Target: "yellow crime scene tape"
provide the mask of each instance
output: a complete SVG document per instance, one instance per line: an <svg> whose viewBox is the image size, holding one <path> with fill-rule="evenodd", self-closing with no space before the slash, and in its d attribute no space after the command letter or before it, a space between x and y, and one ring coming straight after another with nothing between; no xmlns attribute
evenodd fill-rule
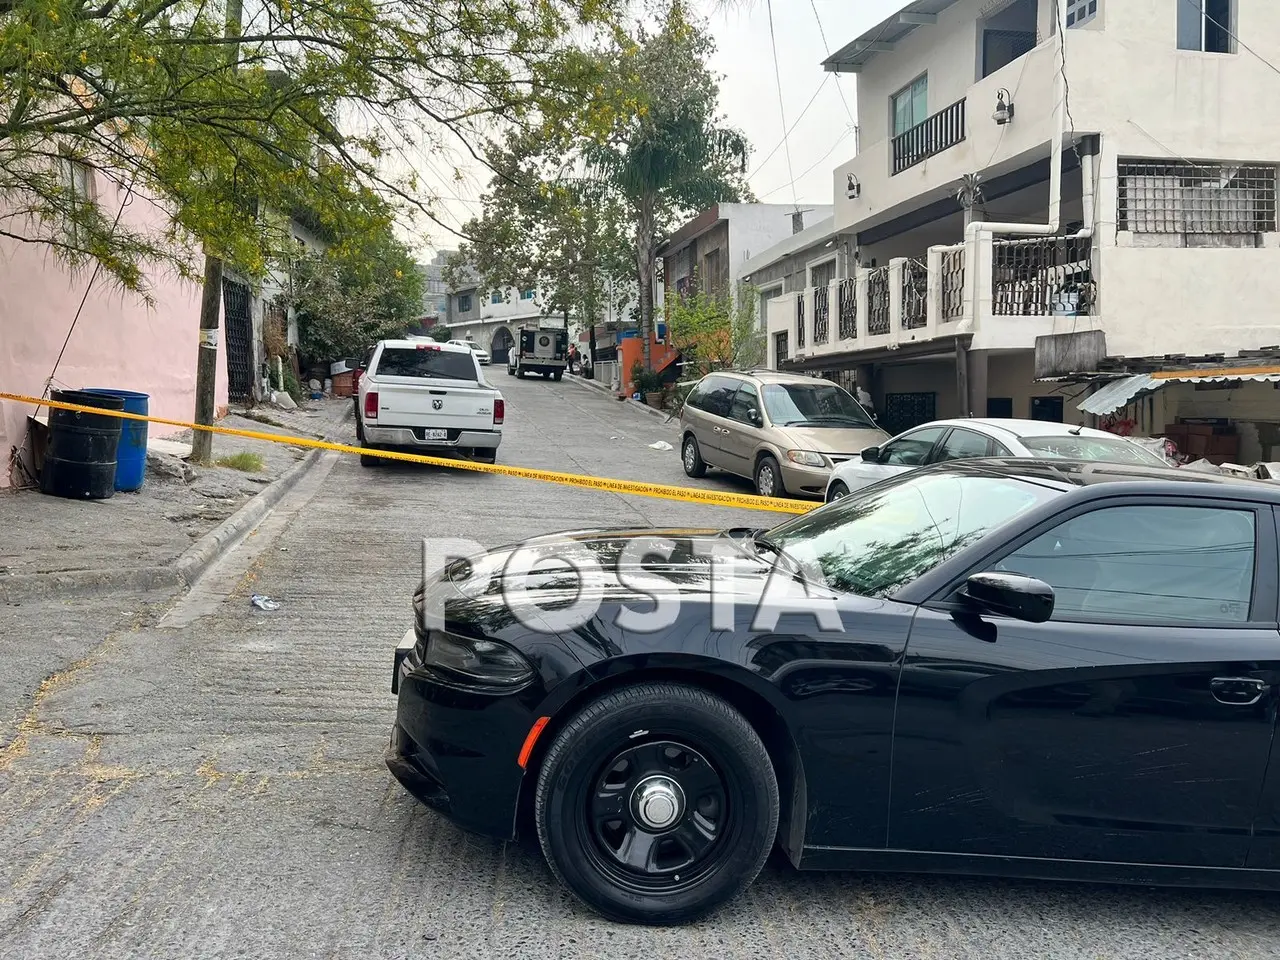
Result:
<svg viewBox="0 0 1280 960"><path fill-rule="evenodd" d="M686 502L802 515L815 508L815 504L805 501L766 497L668 485L580 475L563 472L485 463L405 452L372 449L308 438L194 423L1 392L0 399L31 405L165 425L300 447L371 456L394 460L542 481L573 487Z"/></svg>

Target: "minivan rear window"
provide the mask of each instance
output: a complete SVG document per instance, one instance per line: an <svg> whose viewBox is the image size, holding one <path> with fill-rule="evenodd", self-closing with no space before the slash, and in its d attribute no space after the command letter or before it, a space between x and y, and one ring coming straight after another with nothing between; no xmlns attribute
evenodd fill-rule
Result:
<svg viewBox="0 0 1280 960"><path fill-rule="evenodd" d="M477 380L475 362L470 351L466 353L442 350L438 348L384 348L376 370L376 375L432 379Z"/></svg>

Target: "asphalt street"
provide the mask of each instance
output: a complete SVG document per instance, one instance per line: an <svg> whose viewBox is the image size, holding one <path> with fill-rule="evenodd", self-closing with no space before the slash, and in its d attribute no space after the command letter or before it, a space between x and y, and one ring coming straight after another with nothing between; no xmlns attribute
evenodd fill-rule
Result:
<svg viewBox="0 0 1280 960"><path fill-rule="evenodd" d="M534 845L502 844L466 835L412 800L390 777L381 759L395 708L389 685L393 645L411 622L410 594L419 576L423 537L460 537L494 545L557 529L625 525L686 526L765 525L783 516L623 496L501 477L400 464L363 469L354 457L330 453L281 502L262 527L177 600L125 598L62 611L53 603L5 613L4 630L75 635L64 658L53 652L19 679L31 685L28 711L0 732L0 958L424 957L793 958L825 957L1272 958L1280 953L1280 896L867 874L800 874L775 861L741 900L697 927L656 930L615 925L591 915L556 885ZM507 424L499 462L658 482L686 483L676 451L654 451L649 443L678 441L673 426L574 382L517 381L492 372L507 398ZM748 483L711 475L698 483L747 493ZM89 640L84 623L99 610L113 625ZM267 593L282 603L274 613L250 607L250 594Z"/></svg>

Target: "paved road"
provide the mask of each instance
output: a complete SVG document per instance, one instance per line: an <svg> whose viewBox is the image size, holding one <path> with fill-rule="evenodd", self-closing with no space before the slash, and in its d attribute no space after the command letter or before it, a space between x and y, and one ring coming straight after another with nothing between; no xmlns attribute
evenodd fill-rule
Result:
<svg viewBox="0 0 1280 960"><path fill-rule="evenodd" d="M390 649L410 620L409 604L422 536L464 536L492 544L568 526L625 523L722 524L759 521L759 515L404 466L370 470L336 454L320 463L257 532L168 611L126 621L42 688L0 754L0 958L419 957L799 958L820 957L1274 957L1280 949L1280 897L856 874L802 875L772 864L743 900L702 925L680 931L612 926L583 911L554 884L536 849L468 837L411 800L389 777L380 758L395 707L388 691ZM646 444L672 436L669 426L576 384L501 380L510 406L504 461L660 481L682 479L676 454L651 451ZM283 601L274 614L251 610L247 596L260 590ZM703 482L744 489L733 481L709 478Z"/></svg>

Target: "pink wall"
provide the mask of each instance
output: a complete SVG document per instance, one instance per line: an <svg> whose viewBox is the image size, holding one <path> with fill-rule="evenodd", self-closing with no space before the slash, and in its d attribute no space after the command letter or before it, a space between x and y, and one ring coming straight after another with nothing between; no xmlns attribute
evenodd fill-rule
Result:
<svg viewBox="0 0 1280 960"><path fill-rule="evenodd" d="M200 286L159 271L149 278L154 304L149 307L138 297L120 290L101 274L94 283L55 375L54 388L113 387L149 393L151 415L190 421L194 412L194 384L198 345ZM72 274L43 247L0 238L0 391L41 396L90 279L92 267ZM9 485L10 449L22 444L32 406L0 400L0 488ZM121 220L136 227L164 226L164 213L151 201L135 192ZM96 178L97 199L112 218L126 197L125 191L98 174ZM226 362L220 335L218 355L217 405L220 411L227 405ZM150 424L150 436L163 436L178 432L179 428Z"/></svg>

